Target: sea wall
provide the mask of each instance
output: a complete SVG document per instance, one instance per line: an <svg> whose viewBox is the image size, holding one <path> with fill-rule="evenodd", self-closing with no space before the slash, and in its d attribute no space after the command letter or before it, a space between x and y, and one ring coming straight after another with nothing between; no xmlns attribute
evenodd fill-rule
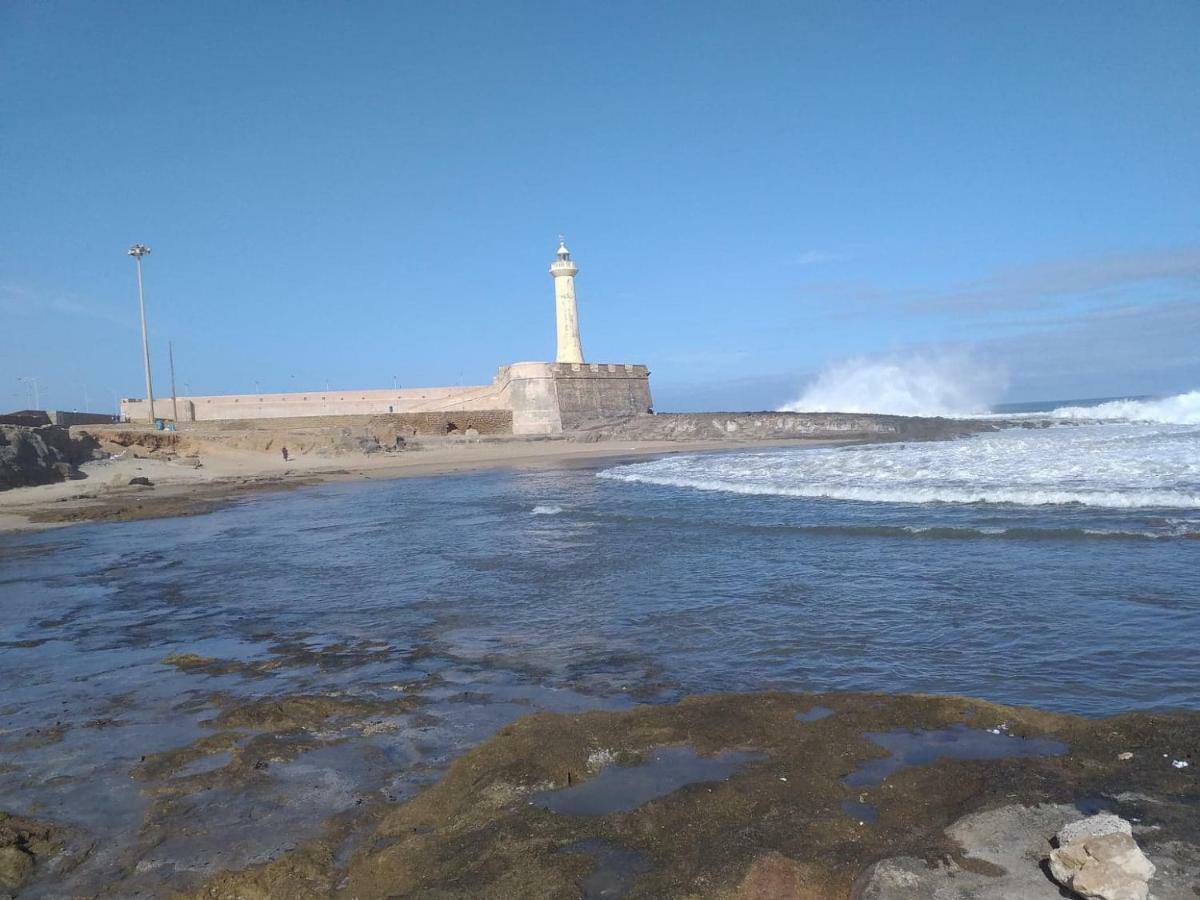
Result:
<svg viewBox="0 0 1200 900"><path fill-rule="evenodd" d="M560 415L564 428L571 428L590 421L646 415L652 408L648 370L645 366L625 364L555 365L555 377Z"/></svg>
<svg viewBox="0 0 1200 900"><path fill-rule="evenodd" d="M199 396L177 397L174 405L170 396L155 398L155 416L169 421L174 419L174 406L178 405L180 422L311 417L317 416L372 415L503 408L507 405L501 396L503 387L494 384L482 386L294 392L290 393ZM121 403L123 417L131 421L147 421L149 404L143 399L125 399Z"/></svg>
<svg viewBox="0 0 1200 900"><path fill-rule="evenodd" d="M732 413L672 413L637 417L618 422L586 425L577 430L576 438L586 440L675 440L684 441L726 439L752 441L794 438L908 440L931 440L946 439L996 429L993 423L984 421L866 414L765 412L757 413L736 412Z"/></svg>
<svg viewBox="0 0 1200 900"><path fill-rule="evenodd" d="M649 383L649 370L643 365L628 364L523 362L501 367L496 382L507 382L509 403L513 412L513 427L516 434L558 434L578 427L584 423L605 422L648 414L652 404Z"/></svg>
<svg viewBox="0 0 1200 900"><path fill-rule="evenodd" d="M523 362L500 367L491 385L478 386L206 396L167 397L155 400L156 417L172 421L177 406L179 423L266 420L375 415L446 415L452 418L438 421L462 431L471 426L454 419L469 414L506 413L509 433L531 435L554 435L585 422L602 422L645 413L651 408L648 368L630 364L571 364ZM122 400L122 414L128 421L143 422L149 419L149 406L143 399ZM474 426L479 433L500 433L491 418Z"/></svg>

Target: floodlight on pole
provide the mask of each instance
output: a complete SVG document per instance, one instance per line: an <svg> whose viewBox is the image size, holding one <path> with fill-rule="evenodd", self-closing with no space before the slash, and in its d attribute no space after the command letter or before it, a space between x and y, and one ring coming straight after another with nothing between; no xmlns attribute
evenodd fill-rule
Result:
<svg viewBox="0 0 1200 900"><path fill-rule="evenodd" d="M150 248L142 244L134 244L127 251L129 255L135 258L136 263L143 350L143 354L146 390L149 412L149 421L153 423L155 419L153 389L152 384L146 315L145 311L142 268L142 257L151 253Z"/></svg>

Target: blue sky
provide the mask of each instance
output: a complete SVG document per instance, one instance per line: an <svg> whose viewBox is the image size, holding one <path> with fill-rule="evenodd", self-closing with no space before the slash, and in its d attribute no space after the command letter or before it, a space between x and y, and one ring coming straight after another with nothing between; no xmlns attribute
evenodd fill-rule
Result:
<svg viewBox="0 0 1200 900"><path fill-rule="evenodd" d="M1176 392L1200 386L1200 3L839 3L37 3L12 0L0 7L0 408L29 405L23 377L39 377L46 406L111 406L113 394L142 394L132 241L152 246L145 274L157 387L166 390L166 342L173 339L181 393L268 390L487 382L498 363L553 356L553 294L547 267L562 231L581 266L578 288L585 355L592 360L649 363L659 408L769 408L791 400L820 369L847 356L965 351L1008 371L1006 399Z"/></svg>

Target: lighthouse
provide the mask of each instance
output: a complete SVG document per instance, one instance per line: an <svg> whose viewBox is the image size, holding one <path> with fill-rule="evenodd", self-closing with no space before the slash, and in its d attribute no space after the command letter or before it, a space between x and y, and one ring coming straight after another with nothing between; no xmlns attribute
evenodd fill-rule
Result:
<svg viewBox="0 0 1200 900"><path fill-rule="evenodd" d="M572 258L561 235L556 257L549 270L554 280L557 327L557 347L556 362L582 364L583 360L578 319L574 282L578 267Z"/></svg>

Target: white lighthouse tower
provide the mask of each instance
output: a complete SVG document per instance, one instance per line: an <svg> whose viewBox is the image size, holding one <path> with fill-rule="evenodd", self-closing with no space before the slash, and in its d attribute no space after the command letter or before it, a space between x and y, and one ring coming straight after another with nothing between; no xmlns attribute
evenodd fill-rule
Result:
<svg viewBox="0 0 1200 900"><path fill-rule="evenodd" d="M571 257L561 235L555 261L551 265L549 270L554 279L557 326L557 349L556 362L583 364L574 282L574 277L578 271L578 267Z"/></svg>

